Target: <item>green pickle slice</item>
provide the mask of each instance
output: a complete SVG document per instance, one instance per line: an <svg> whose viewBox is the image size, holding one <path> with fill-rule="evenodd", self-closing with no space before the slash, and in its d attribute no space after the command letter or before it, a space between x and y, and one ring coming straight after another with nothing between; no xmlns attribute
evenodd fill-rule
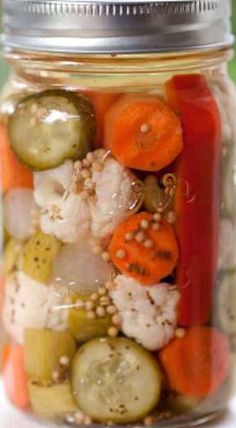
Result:
<svg viewBox="0 0 236 428"><path fill-rule="evenodd" d="M92 105L86 98L79 94L76 94L62 90L48 90L43 92L26 97L18 103L15 111L9 121L9 132L10 142L12 147L19 159L33 169L40 170L53 168L60 165L67 159L71 159L75 160L84 157L91 148L95 135L95 117Z"/></svg>
<svg viewBox="0 0 236 428"><path fill-rule="evenodd" d="M100 337L107 336L108 329L111 324L112 316L107 314L101 318L89 319L87 310L83 308L77 308L75 307L70 310L69 315L69 325L71 333L77 341L82 343L94 338L98 338ZM76 294L72 299L74 304L79 300L85 302L89 300L89 295Z"/></svg>
<svg viewBox="0 0 236 428"><path fill-rule="evenodd" d="M78 411L78 408L74 399L72 392L71 387L69 383L65 383L56 385L48 386L38 386L40 385L29 383L29 393L31 406L34 413L39 416L46 419L63 419L63 417L71 413Z"/></svg>
<svg viewBox="0 0 236 428"><path fill-rule="evenodd" d="M61 370L60 361L61 357L67 357L69 361L68 369L70 367L70 363L76 351L76 347L75 342L69 331L57 331L34 329L26 329L24 337L26 373L31 381L44 385L51 385L54 380L54 373L58 372L58 380L60 380L60 368Z"/></svg>
<svg viewBox="0 0 236 428"><path fill-rule="evenodd" d="M80 409L95 420L103 422L110 421L121 423L136 421L141 419L151 411L158 403L160 398L162 382L162 375L158 364L154 358L140 346L128 339L124 338L108 338L106 339L95 339L82 346L77 353L73 361L72 368L72 387L74 395Z"/></svg>
<svg viewBox="0 0 236 428"><path fill-rule="evenodd" d="M23 272L36 281L45 284L47 284L50 279L52 275L53 267L53 261L55 257L59 251L61 247L60 242L54 237L50 235L45 234L39 230L27 243L25 246L22 264L22 268Z"/></svg>

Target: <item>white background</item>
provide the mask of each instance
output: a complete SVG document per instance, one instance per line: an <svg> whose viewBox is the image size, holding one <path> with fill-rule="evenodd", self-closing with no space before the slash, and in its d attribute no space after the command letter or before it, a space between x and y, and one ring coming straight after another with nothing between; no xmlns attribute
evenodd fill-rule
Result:
<svg viewBox="0 0 236 428"><path fill-rule="evenodd" d="M1 382L0 383L0 428L42 428L47 425L42 425L38 423L33 422L20 413L15 410L5 399ZM224 428L236 428L236 398L231 402L229 414L222 420L217 423L205 425L205 427Z"/></svg>

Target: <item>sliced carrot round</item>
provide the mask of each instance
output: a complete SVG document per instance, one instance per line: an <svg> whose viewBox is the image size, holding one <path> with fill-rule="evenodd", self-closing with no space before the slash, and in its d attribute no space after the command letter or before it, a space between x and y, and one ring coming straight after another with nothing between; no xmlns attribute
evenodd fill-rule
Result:
<svg viewBox="0 0 236 428"><path fill-rule="evenodd" d="M180 120L176 114L168 107L166 103L157 97L152 95L132 95L123 95L111 108L106 115L105 128L105 145L122 164L128 167L146 171L156 171L160 170L173 162L177 156L181 153L183 146L182 130Z"/></svg>
<svg viewBox="0 0 236 428"><path fill-rule="evenodd" d="M143 212L130 217L118 226L114 233L109 246L109 251L113 264L124 274L134 278L142 284L147 285L152 285L158 283L163 278L171 274L175 267L178 259L178 248L173 226L165 222L161 222L158 230L152 227L154 223L152 215L146 212ZM144 230L141 225L143 221L148 223L148 228Z"/></svg>
<svg viewBox="0 0 236 428"><path fill-rule="evenodd" d="M19 345L11 344L6 346L4 350L3 373L3 379L6 393L11 402L16 406L21 409L26 409L29 404L29 397L28 392L27 377L25 372L23 347Z"/></svg>
<svg viewBox="0 0 236 428"><path fill-rule="evenodd" d="M32 172L25 166L19 162L14 153L10 147L8 136L7 128L4 124L0 124L0 183L3 188L3 191L6 192L14 188L33 188L33 179Z"/></svg>
<svg viewBox="0 0 236 428"><path fill-rule="evenodd" d="M166 374L171 389L181 394L187 395L198 398L203 398L216 392L229 374L230 366L229 347L227 338L214 328L202 327L194 327L188 330L183 338L174 340L165 348L160 352L159 357Z"/></svg>

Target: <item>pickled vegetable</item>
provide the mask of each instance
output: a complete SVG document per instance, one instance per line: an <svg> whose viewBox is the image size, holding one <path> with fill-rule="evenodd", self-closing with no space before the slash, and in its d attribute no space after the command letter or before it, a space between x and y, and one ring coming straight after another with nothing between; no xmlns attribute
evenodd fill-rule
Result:
<svg viewBox="0 0 236 428"><path fill-rule="evenodd" d="M183 148L183 140L181 123L177 115L168 107L166 103L156 96L150 95L129 94L123 96L111 107L106 116L105 125L105 142L106 146L112 153L124 166L146 171L158 171L172 163L181 152Z"/></svg>
<svg viewBox="0 0 236 428"><path fill-rule="evenodd" d="M32 408L36 415L44 418L53 419L63 419L65 416L78 410L76 403L72 394L71 387L69 383L64 383L56 385L48 386L41 386L36 384L30 383L29 386L29 392L30 400Z"/></svg>
<svg viewBox="0 0 236 428"><path fill-rule="evenodd" d="M26 274L38 282L46 284L50 279L52 275L53 269L53 261L60 249L61 245L57 239L50 235L45 234L39 230L28 242L25 246L23 260L22 264L24 273Z"/></svg>
<svg viewBox="0 0 236 428"><path fill-rule="evenodd" d="M3 256L3 272L5 276L7 276L13 272L13 271L19 267L21 256L22 247L23 247L21 242L14 239L10 239L6 244Z"/></svg>
<svg viewBox="0 0 236 428"><path fill-rule="evenodd" d="M29 96L19 102L14 113L10 118L9 125L9 133L11 146L20 160L32 168L37 170L41 170L53 168L61 164L67 159L81 159L90 150L95 137L95 119L93 109L91 105L87 99L79 95L61 90L49 90L41 93Z"/></svg>
<svg viewBox="0 0 236 428"><path fill-rule="evenodd" d="M204 398L216 392L226 379L229 374L230 368L230 357L228 340L221 332L214 328L197 326L190 328L182 338L177 338L163 349L158 356L164 369L171 389L181 394L189 396L198 399Z"/></svg>
<svg viewBox="0 0 236 428"><path fill-rule="evenodd" d="M183 414L189 412L193 410L197 407L200 402L201 401L197 399L190 396L180 395L176 394L171 396L170 396L167 401L167 407L171 409L175 414Z"/></svg>
<svg viewBox="0 0 236 428"><path fill-rule="evenodd" d="M77 341L81 342L85 342L89 340L94 338L106 336L108 329L111 324L111 315L107 315L104 309L104 316L100 317L88 318L88 311L84 308L76 307L76 301L84 301L84 303L90 299L85 295L77 295L73 298L75 307L70 310L69 317L69 324L71 332L73 336Z"/></svg>
<svg viewBox="0 0 236 428"><path fill-rule="evenodd" d="M102 285L111 278L114 271L113 266L109 263L105 262L100 255L93 254L91 246L90 246L87 241L80 241L79 243L64 245L62 249L58 254L54 261L53 268L53 279L60 279L60 283L70 288L75 293L85 294L85 295L97 290Z"/></svg>
<svg viewBox="0 0 236 428"><path fill-rule="evenodd" d="M175 208L177 216L176 230L180 249L180 257L177 269L177 283L181 292L181 299L179 307L179 323L183 326L193 326L206 323L209 319L212 302L213 291L216 283L218 251L220 205L220 182L221 132L219 110L205 76L198 74L177 76L173 77L166 85L167 98L172 107L180 114L183 124L184 146L183 152L177 164L177 175L179 179L176 194Z"/></svg>
<svg viewBox="0 0 236 428"><path fill-rule="evenodd" d="M145 212L140 212L119 224L114 233L109 246L109 252L114 265L125 275L132 277L142 284L147 285L154 285L160 282L160 280L172 273L178 261L178 246L173 226L166 222L156 223L157 228L153 228L155 221L154 217L149 213ZM143 221L147 227L143 231L142 227Z"/></svg>
<svg viewBox="0 0 236 428"><path fill-rule="evenodd" d="M96 339L83 346L77 353L73 362L72 371L72 385L76 400L80 408L87 414L97 421L105 422L111 420L114 422L123 423L139 420L151 411L159 403L162 380L162 375L158 365L153 357L140 346L128 339L124 338L117 338L115 339Z"/></svg>
<svg viewBox="0 0 236 428"><path fill-rule="evenodd" d="M34 329L26 329L24 338L25 350L25 357L26 371L31 381L36 382L42 385L49 385L56 381L60 381L60 374L65 372L61 370L60 359L65 356L68 360L68 369L76 350L75 342L69 331L58 331Z"/></svg>
<svg viewBox="0 0 236 428"><path fill-rule="evenodd" d="M32 225L32 211L36 209L37 207L34 199L32 190L26 189L20 189L16 188L18 189L13 189L6 194L3 201L4 203L3 208L4 225L8 234L12 237L16 239L24 240L29 238L30 236Z"/></svg>
<svg viewBox="0 0 236 428"><path fill-rule="evenodd" d="M232 350L236 352L236 270L234 269L223 274L223 276L219 282L219 286L217 298L217 315L219 324L222 329L228 334Z"/></svg>

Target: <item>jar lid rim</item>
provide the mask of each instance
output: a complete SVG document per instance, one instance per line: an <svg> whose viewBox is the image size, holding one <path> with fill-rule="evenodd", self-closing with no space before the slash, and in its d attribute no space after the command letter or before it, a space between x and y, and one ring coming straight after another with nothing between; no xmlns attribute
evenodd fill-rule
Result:
<svg viewBox="0 0 236 428"><path fill-rule="evenodd" d="M128 53L165 52L187 50L217 48L232 45L234 39L231 30L231 0L94 0L13 0L3 0L3 19L4 31L2 40L5 46L22 49L39 51L100 54L107 53L113 54Z"/></svg>

